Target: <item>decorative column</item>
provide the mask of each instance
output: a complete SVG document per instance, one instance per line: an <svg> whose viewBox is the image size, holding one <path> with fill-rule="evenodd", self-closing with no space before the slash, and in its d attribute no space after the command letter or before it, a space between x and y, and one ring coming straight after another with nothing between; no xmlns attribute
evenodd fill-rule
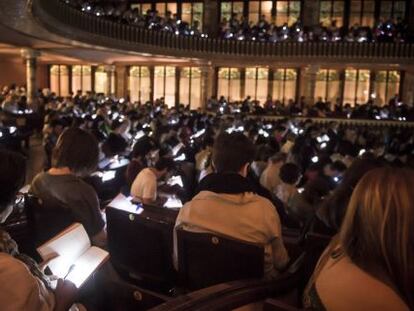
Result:
<svg viewBox="0 0 414 311"><path fill-rule="evenodd" d="M210 61L208 65L209 66L205 66L201 67L201 109L205 110L208 99L213 95L213 88L214 70L212 66Z"/></svg>
<svg viewBox="0 0 414 311"><path fill-rule="evenodd" d="M302 22L305 27L311 27L316 25L319 24L319 11L320 1L318 0L305 0L303 1L302 12Z"/></svg>
<svg viewBox="0 0 414 311"><path fill-rule="evenodd" d="M40 55L40 52L36 50L30 49L22 49L21 54L25 61L26 69L26 92L28 103L32 103L34 101L36 94L37 85L36 76L37 63L37 59Z"/></svg>
<svg viewBox="0 0 414 311"><path fill-rule="evenodd" d="M115 74L116 66L112 65L108 65L110 66L105 66L105 71L107 74L107 82L106 91L106 95L110 95L115 94Z"/></svg>
<svg viewBox="0 0 414 311"><path fill-rule="evenodd" d="M306 101L308 105L312 106L315 102L315 97L316 83L317 73L319 70L319 66L315 65L310 65L306 70L306 76L307 84L305 96L306 96Z"/></svg>
<svg viewBox="0 0 414 311"><path fill-rule="evenodd" d="M414 104L414 72L412 71L405 71L404 76L404 78L402 82L402 94L400 94L401 99L402 97L403 102L410 105Z"/></svg>
<svg viewBox="0 0 414 311"><path fill-rule="evenodd" d="M115 82L116 87L115 88L116 92L114 92L118 98L125 97L127 97L128 93L128 83L127 78L128 80L127 66L121 65L119 65L115 66L116 84Z"/></svg>
<svg viewBox="0 0 414 311"><path fill-rule="evenodd" d="M414 33L414 0L410 0L409 2L408 0L408 11L407 11L405 20L407 21L408 25L408 32L413 33Z"/></svg>
<svg viewBox="0 0 414 311"><path fill-rule="evenodd" d="M219 27L219 20L220 8L219 1L203 0L204 6L203 27L203 32L207 33L210 37L214 37L217 36Z"/></svg>

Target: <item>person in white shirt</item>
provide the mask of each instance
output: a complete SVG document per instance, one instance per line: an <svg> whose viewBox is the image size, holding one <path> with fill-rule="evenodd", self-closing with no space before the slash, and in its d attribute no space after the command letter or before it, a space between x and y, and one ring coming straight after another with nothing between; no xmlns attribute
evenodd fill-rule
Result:
<svg viewBox="0 0 414 311"><path fill-rule="evenodd" d="M270 201L256 194L254 187L247 179L248 168L254 157L255 149L251 141L241 133L222 133L217 138L214 145L212 161L215 172L205 177L200 183L197 194L181 208L175 224L175 230L180 229L196 232L202 232L218 234L239 240L263 245L265 249L264 268L264 274L266 278L272 278L278 275L278 271L284 268L290 260L283 243L279 216L276 209ZM178 262L177 246L174 242L174 262ZM176 243L176 234L174 238Z"/></svg>
<svg viewBox="0 0 414 311"><path fill-rule="evenodd" d="M132 184L131 189L131 196L133 196L135 200L137 200L144 204L150 204L154 203L157 199L157 181L162 178L173 168L174 164L172 159L166 158L160 158L153 167L146 168L141 171L137 176Z"/></svg>
<svg viewBox="0 0 414 311"><path fill-rule="evenodd" d="M281 152L277 154L270 158L269 158L267 166L260 177L260 184L272 193L275 193L277 188L281 183L279 175L279 171L281 166L286 162L287 155Z"/></svg>

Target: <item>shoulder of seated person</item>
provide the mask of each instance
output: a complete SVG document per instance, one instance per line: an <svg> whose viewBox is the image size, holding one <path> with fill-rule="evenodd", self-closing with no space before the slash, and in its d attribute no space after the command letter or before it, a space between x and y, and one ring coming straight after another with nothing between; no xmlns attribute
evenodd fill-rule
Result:
<svg viewBox="0 0 414 311"><path fill-rule="evenodd" d="M21 279L23 277L30 276L30 272L28 268L24 263L10 255L5 253L0 252L0 277L7 277L7 279L10 275L11 280ZM1 285L2 281L0 281Z"/></svg>
<svg viewBox="0 0 414 311"><path fill-rule="evenodd" d="M357 311L373 310L382 311L409 311L408 307L404 304L403 300L396 294L392 288L378 280L351 262L349 258L345 257L334 264L330 259L322 270L316 281L316 289L323 303L327 310L340 311L352 310Z"/></svg>

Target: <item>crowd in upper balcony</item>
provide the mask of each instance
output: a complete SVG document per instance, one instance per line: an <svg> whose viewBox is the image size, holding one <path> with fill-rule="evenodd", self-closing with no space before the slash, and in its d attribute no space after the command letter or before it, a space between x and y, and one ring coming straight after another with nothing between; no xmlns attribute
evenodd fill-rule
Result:
<svg viewBox="0 0 414 311"><path fill-rule="evenodd" d="M243 17L239 19L237 14L233 14L230 20L223 19L220 26L220 37L224 39L239 40L248 40L273 43L284 42L356 42L360 43L367 42L404 42L406 39L405 35L407 26L402 19L381 21L373 28L363 26L356 24L348 29L344 27L338 27L335 19L328 28L321 23L313 27L304 27L299 20L290 26L286 23L281 26L278 26L266 20L264 14L255 25Z"/></svg>
<svg viewBox="0 0 414 311"><path fill-rule="evenodd" d="M131 8L127 3L123 2L115 4L107 3L102 4L98 1L70 0L64 0L64 2L84 12L113 21L151 30L172 33L176 35L190 35L194 36L209 37L202 32L198 21L194 21L192 25L180 19L177 15L169 11L166 12L165 16L161 16L157 10L148 10L145 12L140 12L138 8Z"/></svg>
<svg viewBox="0 0 414 311"><path fill-rule="evenodd" d="M331 25L327 27L321 24L311 27L304 27L300 19L290 26L286 23L279 26L268 20L262 14L257 23L249 21L246 17L233 13L229 19L223 18L220 24L218 37L227 40L267 42L271 43L286 42L356 42L360 43L367 42L407 42L407 24L402 18L381 20L373 27L364 26L355 24L348 28L337 26L337 20L332 20ZM110 20L151 30L172 33L176 35L199 36L207 39L208 34L202 32L199 21L195 20L192 24L181 20L178 15L168 11L162 17L157 10L149 10L142 12L137 8L132 8L125 2L115 3L87 0L61 0L83 12Z"/></svg>

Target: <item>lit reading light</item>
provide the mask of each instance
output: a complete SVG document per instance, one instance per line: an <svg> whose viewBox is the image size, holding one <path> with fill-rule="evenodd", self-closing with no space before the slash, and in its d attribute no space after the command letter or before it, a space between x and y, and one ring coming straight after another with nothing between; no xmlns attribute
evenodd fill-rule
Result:
<svg viewBox="0 0 414 311"><path fill-rule="evenodd" d="M311 160L313 163L317 163L319 160L318 156L315 156L311 158Z"/></svg>
<svg viewBox="0 0 414 311"><path fill-rule="evenodd" d="M174 196L170 196L172 197L168 197L167 201L165 202L164 207L169 208L181 208L183 206L182 201Z"/></svg>
<svg viewBox="0 0 414 311"><path fill-rule="evenodd" d="M322 136L317 137L318 144L319 143L326 142L330 141L330 139L328 135L325 134Z"/></svg>
<svg viewBox="0 0 414 311"><path fill-rule="evenodd" d="M185 161L186 159L186 157L184 153L179 156L175 158L174 157L174 161Z"/></svg>
<svg viewBox="0 0 414 311"><path fill-rule="evenodd" d="M179 143L179 144L175 146L172 150L173 157L174 155L175 157L178 153L184 146L182 143Z"/></svg>
<svg viewBox="0 0 414 311"><path fill-rule="evenodd" d="M118 118L119 117L119 113L118 112L114 112L112 116L112 120L114 120Z"/></svg>
<svg viewBox="0 0 414 311"><path fill-rule="evenodd" d="M109 170L111 171L107 171L103 172L101 179L102 179L102 182L106 182L115 178L116 172L116 171Z"/></svg>
<svg viewBox="0 0 414 311"><path fill-rule="evenodd" d="M14 134L17 130L17 128L15 127L10 127L9 129L9 133L12 134Z"/></svg>
<svg viewBox="0 0 414 311"><path fill-rule="evenodd" d="M297 189L298 193L303 193L304 189L305 188L299 188Z"/></svg>
<svg viewBox="0 0 414 311"><path fill-rule="evenodd" d="M197 138L203 135L206 131L207 130L203 129L197 132L189 138L193 139L196 138Z"/></svg>
<svg viewBox="0 0 414 311"><path fill-rule="evenodd" d="M95 113L93 116L92 114L92 119L94 119L94 121L97 117L97 115Z"/></svg>
<svg viewBox="0 0 414 311"><path fill-rule="evenodd" d="M269 137L269 133L263 130L264 129L259 129L259 133L258 131L259 135L261 135L265 137L265 138Z"/></svg>
<svg viewBox="0 0 414 311"><path fill-rule="evenodd" d="M340 179L338 178L340 177L335 177L333 178L334 182L338 183Z"/></svg>
<svg viewBox="0 0 414 311"><path fill-rule="evenodd" d="M0 132L0 138L4 135L2 134L4 133Z"/></svg>
<svg viewBox="0 0 414 311"><path fill-rule="evenodd" d="M124 98L120 98L119 101L119 103L123 104L125 101L125 99Z"/></svg>
<svg viewBox="0 0 414 311"><path fill-rule="evenodd" d="M168 185L172 186L177 185L181 187L185 187L184 186L181 176L172 176L167 182Z"/></svg>
<svg viewBox="0 0 414 311"><path fill-rule="evenodd" d="M366 153L366 150L365 149L361 149L359 153L359 156L361 156Z"/></svg>
<svg viewBox="0 0 414 311"><path fill-rule="evenodd" d="M324 141L321 145L322 150L323 149L327 147L327 143L325 142Z"/></svg>
<svg viewBox="0 0 414 311"><path fill-rule="evenodd" d="M135 136L135 140L138 140L145 136L145 132L141 130L140 132L139 130Z"/></svg>

